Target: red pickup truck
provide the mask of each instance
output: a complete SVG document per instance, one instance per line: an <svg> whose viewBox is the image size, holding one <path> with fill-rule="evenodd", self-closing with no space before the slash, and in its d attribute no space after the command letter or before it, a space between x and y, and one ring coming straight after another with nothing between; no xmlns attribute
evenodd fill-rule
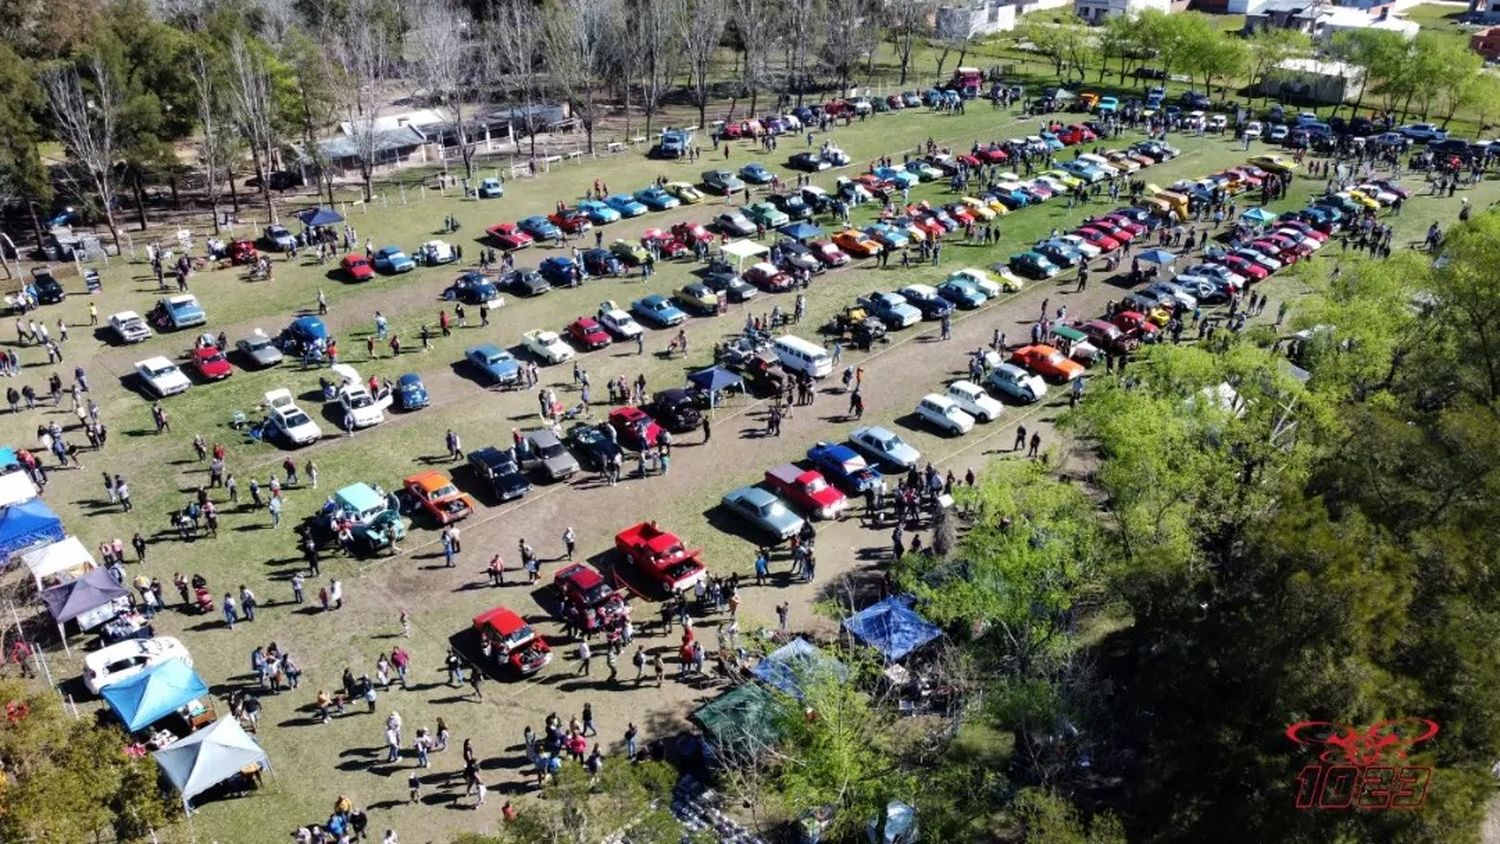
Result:
<svg viewBox="0 0 1500 844"><path fill-rule="evenodd" d="M831 486L820 472L810 469L804 469L789 463L766 470L765 477L766 485L781 497L809 515L822 519L830 519L842 516L848 505L847 497L839 490Z"/></svg>
<svg viewBox="0 0 1500 844"><path fill-rule="evenodd" d="M620 532L616 536L616 547L628 564L668 593L691 588L706 575L706 569L698 557L699 550L689 551L675 534L660 529L655 522L641 522ZM617 583L622 582L617 569L615 576Z"/></svg>
<svg viewBox="0 0 1500 844"><path fill-rule="evenodd" d="M503 672L508 670L523 676L533 674L549 663L552 657L551 649L543 638L532 630L518 614L504 607L495 607L473 618L473 627L481 638L481 646L487 648L495 667Z"/></svg>

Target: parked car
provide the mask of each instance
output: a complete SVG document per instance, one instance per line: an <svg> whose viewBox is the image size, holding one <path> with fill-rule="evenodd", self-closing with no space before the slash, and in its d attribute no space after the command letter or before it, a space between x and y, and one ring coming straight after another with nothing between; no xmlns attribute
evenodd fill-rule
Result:
<svg viewBox="0 0 1500 844"><path fill-rule="evenodd" d="M685 544L674 534L661 528L654 522L640 522L618 533L615 539L616 550L622 555L626 570L632 569L648 579L653 587L665 594L674 594L691 589L706 576L706 569L698 557L699 552L687 550ZM618 570L615 579L621 579Z"/></svg>
<svg viewBox="0 0 1500 844"><path fill-rule="evenodd" d="M619 213L621 217L631 218L645 214L648 210L647 206L629 194L615 194L606 198L605 203Z"/></svg>
<svg viewBox="0 0 1500 844"><path fill-rule="evenodd" d="M625 311L612 302L604 302L597 312L596 317L601 325L618 339L627 340L635 339L643 333L642 327Z"/></svg>
<svg viewBox="0 0 1500 844"><path fill-rule="evenodd" d="M469 467L490 495L502 502L522 497L531 490L531 485L512 458L510 451L490 446L468 453L467 458Z"/></svg>
<svg viewBox="0 0 1500 844"><path fill-rule="evenodd" d="M514 385L520 382L520 364L510 353L492 344L484 344L470 348L465 351L465 360L479 372L489 385Z"/></svg>
<svg viewBox="0 0 1500 844"><path fill-rule="evenodd" d="M142 342L151 338L154 334L142 318L135 311L122 311L110 316L108 322L110 330L121 343L132 344Z"/></svg>
<svg viewBox="0 0 1500 844"><path fill-rule="evenodd" d="M755 486L746 486L732 491L724 496L722 503L728 511L745 520L759 530L779 540L785 540L797 535L803 527L804 520L791 511L780 499L770 492Z"/></svg>
<svg viewBox="0 0 1500 844"><path fill-rule="evenodd" d="M522 468L530 470L536 470L552 481L563 480L577 473L580 467L578 461L568 450L560 438L549 429L543 428L529 433L524 441L525 448L519 451Z"/></svg>
<svg viewBox="0 0 1500 844"><path fill-rule="evenodd" d="M916 416L941 431L955 436L967 433L972 429L975 423L975 418L966 412L953 400L944 395L934 394L925 395L919 402L915 410Z"/></svg>
<svg viewBox="0 0 1500 844"><path fill-rule="evenodd" d="M534 215L520 220L517 224L520 229L529 235L535 240L554 241L560 239L562 232L558 227L544 216Z"/></svg>
<svg viewBox="0 0 1500 844"><path fill-rule="evenodd" d="M191 387L191 382L172 361L163 356L155 356L135 363L134 368L137 375L151 394L162 398L187 391Z"/></svg>
<svg viewBox="0 0 1500 844"><path fill-rule="evenodd" d="M967 380L959 380L949 385L943 395L955 403L958 407L977 421L990 422L999 418L1003 412L1003 404L991 397L982 387Z"/></svg>
<svg viewBox="0 0 1500 844"><path fill-rule="evenodd" d="M200 345L192 351L192 365L203 379L211 381L221 380L233 374L233 369L224 352L213 345Z"/></svg>
<svg viewBox="0 0 1500 844"><path fill-rule="evenodd" d="M534 241L533 236L513 223L501 223L490 227L486 231L492 242L501 249L505 251L512 251L530 246Z"/></svg>
<svg viewBox="0 0 1500 844"><path fill-rule="evenodd" d="M543 295L551 290L551 286L547 281L535 268L521 267L511 271L503 278L502 283L513 292L521 296L530 297Z"/></svg>
<svg viewBox="0 0 1500 844"><path fill-rule="evenodd" d="M666 211L677 207L682 203L679 199L662 188L655 185L635 192L634 198L649 209L653 211Z"/></svg>
<svg viewBox="0 0 1500 844"><path fill-rule="evenodd" d="M835 443L820 442L808 450L807 457L816 469L848 495L858 495L881 482L882 476L878 470L868 464L865 458L848 446Z"/></svg>
<svg viewBox="0 0 1500 844"><path fill-rule="evenodd" d="M1012 270L1025 277L1041 280L1049 279L1055 276L1060 272L1060 268L1038 252L1030 251L1010 256L1009 263Z"/></svg>
<svg viewBox="0 0 1500 844"><path fill-rule="evenodd" d="M282 388L266 392L263 397L267 412L267 421L273 434L277 435L291 445L300 446L316 442L322 438L321 428L295 402L290 390Z"/></svg>
<svg viewBox="0 0 1500 844"><path fill-rule="evenodd" d="M155 306L147 312L146 319L155 330L178 330L206 323L206 312L193 294L188 292L159 298Z"/></svg>
<svg viewBox="0 0 1500 844"><path fill-rule="evenodd" d="M729 170L719 169L702 172L702 185L709 191L720 195L725 195L742 191L746 184Z"/></svg>
<svg viewBox="0 0 1500 844"><path fill-rule="evenodd" d="M1046 384L1040 376L1031 374L1021 367L1008 363L1004 363L992 369L986 380L986 385L1005 395L1023 403L1033 403L1040 400L1045 394L1047 390Z"/></svg>
<svg viewBox="0 0 1500 844"><path fill-rule="evenodd" d="M691 282L677 289L673 294L673 299L681 305L683 309L702 315L709 316L718 314L718 296L707 284L699 282Z"/></svg>
<svg viewBox="0 0 1500 844"><path fill-rule="evenodd" d="M774 174L767 168L758 162L750 162L739 169L738 176L745 182L758 185L769 184L774 178Z"/></svg>
<svg viewBox="0 0 1500 844"><path fill-rule="evenodd" d="M609 585L596 569L579 563L572 563L558 570L553 579L553 586L558 591L564 616L571 621L571 626L589 635L621 625L631 611L622 594Z"/></svg>
<svg viewBox="0 0 1500 844"><path fill-rule="evenodd" d="M403 491L415 507L425 512L441 525L446 525L465 518L473 512L475 504L470 496L460 491L446 475L433 469L411 475L403 479Z"/></svg>
<svg viewBox="0 0 1500 844"><path fill-rule="evenodd" d="M742 213L738 211L729 211L717 215L713 221L714 226L724 233L736 236L747 236L754 235L757 230L756 226Z"/></svg>
<svg viewBox="0 0 1500 844"><path fill-rule="evenodd" d="M395 274L408 272L416 268L416 263L397 246L384 246L373 255L372 263L376 271Z"/></svg>
<svg viewBox="0 0 1500 844"><path fill-rule="evenodd" d="M611 411L608 416L608 423L615 431L618 442L638 451L654 447L658 444L658 440L663 429L655 420L642 409L632 406L624 406Z"/></svg>
<svg viewBox="0 0 1500 844"><path fill-rule="evenodd" d="M655 420L669 430L681 433L694 430L702 424L702 415L693 398L684 388L672 388L656 393L648 405L644 409Z"/></svg>
<svg viewBox="0 0 1500 844"><path fill-rule="evenodd" d="M296 238L284 226L277 224L266 225L263 231L263 241L272 248L284 252L291 251L296 246Z"/></svg>
<svg viewBox="0 0 1500 844"><path fill-rule="evenodd" d="M879 319L890 329L897 329L911 326L921 321L923 312L908 303L905 297L898 293L888 293L875 291L870 294L856 298L856 304L865 309L872 315Z"/></svg>
<svg viewBox="0 0 1500 844"><path fill-rule="evenodd" d="M533 329L522 334L522 344L530 353L544 364L553 365L573 360L575 353L571 346L564 342L557 332L543 329Z"/></svg>
<svg viewBox="0 0 1500 844"><path fill-rule="evenodd" d="M607 425L593 425L585 423L577 423L568 430L566 439L569 446L578 457L582 466L594 471L601 471L607 466L611 465L615 456L620 453L620 447L613 437L604 430Z"/></svg>
<svg viewBox="0 0 1500 844"><path fill-rule="evenodd" d="M477 196L482 199L495 198L499 198L504 196L504 188L502 183L496 178L483 178L476 190Z"/></svg>
<svg viewBox="0 0 1500 844"><path fill-rule="evenodd" d="M145 639L130 639L109 645L85 655L83 672L84 684L90 693L97 695L105 688L136 676L167 660L180 659L190 668L194 663L188 650L176 637L164 636Z"/></svg>
<svg viewBox="0 0 1500 844"><path fill-rule="evenodd" d="M836 488L816 469L805 469L790 463L767 469L764 479L768 487L785 501L809 516L827 520L842 516L848 508L848 498Z"/></svg>
<svg viewBox="0 0 1500 844"><path fill-rule="evenodd" d="M906 470L915 467L920 461L921 457L920 453L899 436L885 428L878 426L859 426L850 433L849 441L853 447L880 462Z"/></svg>
<svg viewBox="0 0 1500 844"><path fill-rule="evenodd" d="M745 271L744 276L745 281L766 292L774 292L787 290L791 288L793 282L790 275L769 262L758 262Z"/></svg>
<svg viewBox="0 0 1500 844"><path fill-rule="evenodd" d="M954 304L940 295L936 289L929 285L921 284L913 284L900 288L897 292L912 306L916 308L921 312L924 319L935 320L950 315L954 309Z"/></svg>
<svg viewBox="0 0 1500 844"><path fill-rule="evenodd" d="M470 271L460 276L443 291L443 299L450 301L460 301L470 305L493 301L499 296L498 289L491 279L480 272Z"/></svg>
<svg viewBox="0 0 1500 844"><path fill-rule="evenodd" d="M490 668L503 676L528 676L534 674L550 663L553 653L544 638L538 634L516 613L504 607L495 607L475 617L471 624L477 636L488 644L494 663Z"/></svg>
<svg viewBox="0 0 1500 844"><path fill-rule="evenodd" d="M405 373L398 378L392 390L392 399L393 405L404 411L412 411L428 407L430 403L430 396L424 383L419 374L413 373Z"/></svg>
<svg viewBox="0 0 1500 844"><path fill-rule="evenodd" d="M581 348L591 351L601 349L610 345L612 341L610 334L596 319L586 316L581 316L569 323L564 332L573 343Z"/></svg>
<svg viewBox="0 0 1500 844"><path fill-rule="evenodd" d="M660 328L672 327L681 324L687 319L687 315L679 309L665 296L658 294L651 294L631 303L631 312L639 318Z"/></svg>

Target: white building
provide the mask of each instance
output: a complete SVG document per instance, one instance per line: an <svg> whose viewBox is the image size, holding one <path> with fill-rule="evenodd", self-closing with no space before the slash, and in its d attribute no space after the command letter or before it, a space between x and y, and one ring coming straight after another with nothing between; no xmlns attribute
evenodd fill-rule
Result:
<svg viewBox="0 0 1500 844"><path fill-rule="evenodd" d="M1017 6L993 0L976 0L971 2L940 6L935 13L935 34L938 39L948 41L960 41L971 37L1009 31L1015 27Z"/></svg>
<svg viewBox="0 0 1500 844"><path fill-rule="evenodd" d="M1150 9L1168 14L1172 9L1172 0L1075 0L1075 11L1078 16L1088 22L1098 24L1110 17L1121 15L1133 16Z"/></svg>

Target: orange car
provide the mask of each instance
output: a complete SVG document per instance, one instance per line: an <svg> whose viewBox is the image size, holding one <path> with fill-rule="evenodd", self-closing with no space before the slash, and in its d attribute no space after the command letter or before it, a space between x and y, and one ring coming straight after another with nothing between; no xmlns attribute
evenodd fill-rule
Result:
<svg viewBox="0 0 1500 844"><path fill-rule="evenodd" d="M1032 371L1046 378L1059 381L1070 381L1083 375L1084 367L1053 347L1039 344L1026 346L1016 350L1012 355L1010 362Z"/></svg>
<svg viewBox="0 0 1500 844"><path fill-rule="evenodd" d="M425 471L406 477L403 481L403 490L415 503L429 514L440 524L445 525L465 518L473 512L475 504L470 496L460 491L446 475L437 471Z"/></svg>
<svg viewBox="0 0 1500 844"><path fill-rule="evenodd" d="M834 243L844 252L857 257L869 257L878 255L882 250L881 244L857 230L847 229L834 235Z"/></svg>

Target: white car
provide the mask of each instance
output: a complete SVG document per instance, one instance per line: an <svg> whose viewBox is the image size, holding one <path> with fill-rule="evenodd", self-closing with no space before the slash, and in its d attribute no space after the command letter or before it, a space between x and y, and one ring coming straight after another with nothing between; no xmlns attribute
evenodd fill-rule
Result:
<svg viewBox="0 0 1500 844"><path fill-rule="evenodd" d="M1262 137L1264 130L1263 124L1258 121L1249 121L1242 130L1242 137L1247 140L1256 140Z"/></svg>
<svg viewBox="0 0 1500 844"><path fill-rule="evenodd" d="M966 380L961 380L950 384L944 396L952 401L962 410L979 421L990 422L999 418L1003 412L1003 404L989 395L982 387Z"/></svg>
<svg viewBox="0 0 1500 844"><path fill-rule="evenodd" d="M417 257L421 263L429 265L447 264L457 259L452 246L441 240L432 240L423 244L418 251Z"/></svg>
<svg viewBox="0 0 1500 844"><path fill-rule="evenodd" d="M160 397L165 397L187 391L191 385L190 381L172 361L162 356L155 356L135 364L135 371L152 393Z"/></svg>
<svg viewBox="0 0 1500 844"><path fill-rule="evenodd" d="M979 288L988 298L993 299L1003 291L1011 289L996 281L986 271L976 268L965 268L950 273L949 279L956 279L965 280Z"/></svg>
<svg viewBox="0 0 1500 844"><path fill-rule="evenodd" d="M601 306L596 315L599 322L605 329L618 338L626 340L633 339L643 334L643 329L633 318L629 313L620 308L613 302L605 302Z"/></svg>
<svg viewBox="0 0 1500 844"><path fill-rule="evenodd" d="M1069 234L1064 234L1059 237L1059 239L1068 243L1075 249L1081 252L1089 258L1097 257L1102 251L1099 247L1077 235Z"/></svg>
<svg viewBox="0 0 1500 844"><path fill-rule="evenodd" d="M348 364L337 364L330 368L340 382L336 389L336 399L344 413L349 425L356 429L374 426L384 422L383 406L372 396L357 372Z"/></svg>
<svg viewBox="0 0 1500 844"><path fill-rule="evenodd" d="M1356 189L1361 193L1370 198L1376 200L1381 206L1388 206L1393 204L1399 199L1399 195L1378 185L1372 184L1361 184Z"/></svg>
<svg viewBox="0 0 1500 844"><path fill-rule="evenodd" d="M524 347L531 353L547 364L556 364L571 360L576 356L573 348L561 339L558 333L550 330L535 329L525 332L522 337Z"/></svg>
<svg viewBox="0 0 1500 844"><path fill-rule="evenodd" d="M268 421L272 429L292 444L300 446L318 441L322 436L321 428L295 403L291 391L285 388L269 391L263 395L268 411Z"/></svg>
<svg viewBox="0 0 1500 844"><path fill-rule="evenodd" d="M1047 386L1043 378L1013 364L1003 363L993 368L986 380L988 386L1022 403L1033 403L1040 400L1047 393Z"/></svg>
<svg viewBox="0 0 1500 844"><path fill-rule="evenodd" d="M121 341L128 344L139 343L151 338L154 334L143 319L135 311L123 311L112 315L109 319L109 326Z"/></svg>
<svg viewBox="0 0 1500 844"><path fill-rule="evenodd" d="M921 399L916 408L916 415L942 431L955 435L961 435L969 432L975 426L975 418L961 409L955 401L945 396L936 394L928 394Z"/></svg>
<svg viewBox="0 0 1500 844"><path fill-rule="evenodd" d="M173 637L158 637L147 639L132 639L114 644L88 654L84 661L84 682L89 691L96 695L104 688L135 676L162 662L174 658L181 658L190 668L193 664L190 653L179 640Z"/></svg>

